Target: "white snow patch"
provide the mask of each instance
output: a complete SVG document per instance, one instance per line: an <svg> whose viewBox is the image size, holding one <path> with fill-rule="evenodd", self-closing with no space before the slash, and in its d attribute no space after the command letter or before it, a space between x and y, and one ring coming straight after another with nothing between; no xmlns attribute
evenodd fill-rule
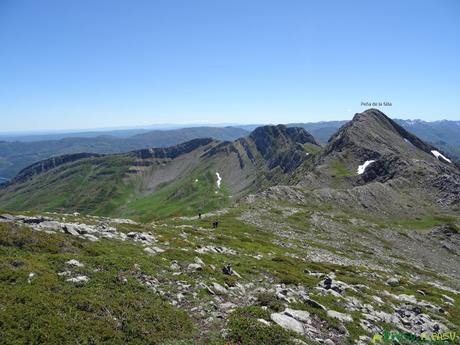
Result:
<svg viewBox="0 0 460 345"><path fill-rule="evenodd" d="M439 152L435 150L431 150L431 152L435 157L439 159L439 157L443 158L445 160L450 163L451 163L451 160L447 158Z"/></svg>
<svg viewBox="0 0 460 345"><path fill-rule="evenodd" d="M359 175L363 174L368 165L369 165L374 162L376 161L374 160L369 160L367 161L363 164L359 166L357 170L357 174Z"/></svg>
<svg viewBox="0 0 460 345"><path fill-rule="evenodd" d="M222 179L219 173L220 172L216 172L217 180L217 187L220 189Z"/></svg>

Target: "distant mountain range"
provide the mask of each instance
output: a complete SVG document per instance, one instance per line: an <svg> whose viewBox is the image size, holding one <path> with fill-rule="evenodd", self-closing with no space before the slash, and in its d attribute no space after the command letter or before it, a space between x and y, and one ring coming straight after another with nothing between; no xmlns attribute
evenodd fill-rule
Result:
<svg viewBox="0 0 460 345"><path fill-rule="evenodd" d="M170 130L158 130L148 131L125 137L110 135L99 135L95 137L88 136L86 137L67 137L56 140L22 141L0 141L0 177L9 179L13 177L22 169L38 161L52 157L67 154L80 153L84 152L89 153L120 153L152 147L161 147L172 146L192 139L208 137L220 140L233 140L239 137L245 136L249 133L243 129L232 127L194 127Z"/></svg>
<svg viewBox="0 0 460 345"><path fill-rule="evenodd" d="M35 163L20 171L0 193L0 206L5 209L22 209L75 211L100 215L129 217L146 221L163 216L194 214L198 210L204 212L226 206L246 195L266 190L269 186L297 185L316 190L317 196L336 202L340 199L356 199L379 212L396 207L397 212L402 212L414 203L405 200L428 200L432 203L454 204L459 202L460 169L443 150L423 141L400 125L377 110L369 110L357 115L338 130L323 148L304 128L280 125L258 127L247 136L231 141L227 139L243 133L241 129L229 128L184 129L179 131L140 134L130 138L135 143L151 143L162 135L161 144L185 138L207 134L208 138L194 139L174 146L145 149L119 154L79 153L54 157ZM320 130L333 127L330 122L323 125L303 124ZM212 139L211 135L220 136L222 140ZM333 187L333 194L324 187ZM408 196L398 196L401 192Z"/></svg>
<svg viewBox="0 0 460 345"><path fill-rule="evenodd" d="M12 178L22 169L38 161L59 155L86 152L91 153L120 153L152 147L163 147L172 146L192 139L208 137L218 140L231 141L245 136L261 125L254 124L252 125L236 125L229 127L190 127L177 129L159 130L137 129L115 130L96 132L92 131L84 132L34 135L7 137L0 136L0 182ZM398 119L394 121L407 130L446 152L454 160L460 163L460 121L442 121L428 122L420 120L405 120ZM325 145L333 134L349 121L325 121L313 123L291 123L286 125L290 127L297 127L306 129L320 144Z"/></svg>

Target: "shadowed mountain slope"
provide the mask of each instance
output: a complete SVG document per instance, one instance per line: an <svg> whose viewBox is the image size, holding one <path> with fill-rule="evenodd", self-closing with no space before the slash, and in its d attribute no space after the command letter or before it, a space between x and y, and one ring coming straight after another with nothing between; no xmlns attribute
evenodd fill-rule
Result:
<svg viewBox="0 0 460 345"><path fill-rule="evenodd" d="M288 128L280 125L260 127L249 136L232 142L228 141L221 142L211 139L195 139L172 147L145 149L124 154L101 155L93 154L80 154L60 156L36 163L22 170L0 193L0 204L7 209L73 210L104 215L117 213L136 218L148 219L173 214L188 214L224 206L248 192L283 182L288 182L290 175L305 159L304 144L317 145L312 136L302 129Z"/></svg>
<svg viewBox="0 0 460 345"><path fill-rule="evenodd" d="M219 140L233 140L248 135L248 132L242 129L233 127L192 127L172 130L155 130L127 137L118 137L111 135L101 135L94 137L69 137L56 140L44 140L29 142L11 141L0 141L0 177L7 178L12 178L22 169L36 162L52 157L83 152L105 154L116 153L120 153L152 147L164 147L173 146L183 142L199 138L210 137Z"/></svg>

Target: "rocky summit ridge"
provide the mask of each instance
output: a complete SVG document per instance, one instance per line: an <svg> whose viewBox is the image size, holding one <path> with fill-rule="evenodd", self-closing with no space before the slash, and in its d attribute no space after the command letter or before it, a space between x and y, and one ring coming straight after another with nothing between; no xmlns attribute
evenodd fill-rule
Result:
<svg viewBox="0 0 460 345"><path fill-rule="evenodd" d="M400 190L406 190L410 193L416 191L441 204L457 204L460 200L460 171L459 166L449 159L445 153L431 145L426 143L407 131L380 111L375 109L370 109L362 113L356 114L353 119L332 136L324 150L318 159L315 167L330 182L321 182L325 184L330 183L331 167L340 167L343 182L350 187L376 182L391 184Z"/></svg>

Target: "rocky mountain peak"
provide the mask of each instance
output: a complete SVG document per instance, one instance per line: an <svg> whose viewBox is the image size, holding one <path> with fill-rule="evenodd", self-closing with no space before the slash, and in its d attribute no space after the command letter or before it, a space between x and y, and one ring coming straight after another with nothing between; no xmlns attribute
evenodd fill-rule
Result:
<svg viewBox="0 0 460 345"><path fill-rule="evenodd" d="M329 141L326 151L327 155L336 152L341 152L348 149L353 150L359 158L374 159L380 156L391 154L399 157L410 158L422 158L426 154L437 159L432 152L435 151L440 152L434 147L424 142L388 117L382 112L376 109L369 109L361 113L356 114L352 120L341 128ZM448 163L448 161L441 157L440 161L444 163Z"/></svg>
<svg viewBox="0 0 460 345"><path fill-rule="evenodd" d="M460 187L460 170L450 158L440 150L431 145L426 143L408 131L377 109L369 109L354 116L353 120L342 127L330 140L322 156L322 166L342 166L342 173L350 178L351 183L359 185L374 182L400 181L402 185L411 186L423 189L423 193L427 192L435 197L440 203L453 203L458 202Z"/></svg>
<svg viewBox="0 0 460 345"><path fill-rule="evenodd" d="M311 143L319 146L315 139L304 128L292 127L289 128L283 125L273 126L269 125L256 128L250 135L249 138L253 140L259 152L261 152L264 157L271 155L276 151L278 152L291 147L296 144L300 144Z"/></svg>

